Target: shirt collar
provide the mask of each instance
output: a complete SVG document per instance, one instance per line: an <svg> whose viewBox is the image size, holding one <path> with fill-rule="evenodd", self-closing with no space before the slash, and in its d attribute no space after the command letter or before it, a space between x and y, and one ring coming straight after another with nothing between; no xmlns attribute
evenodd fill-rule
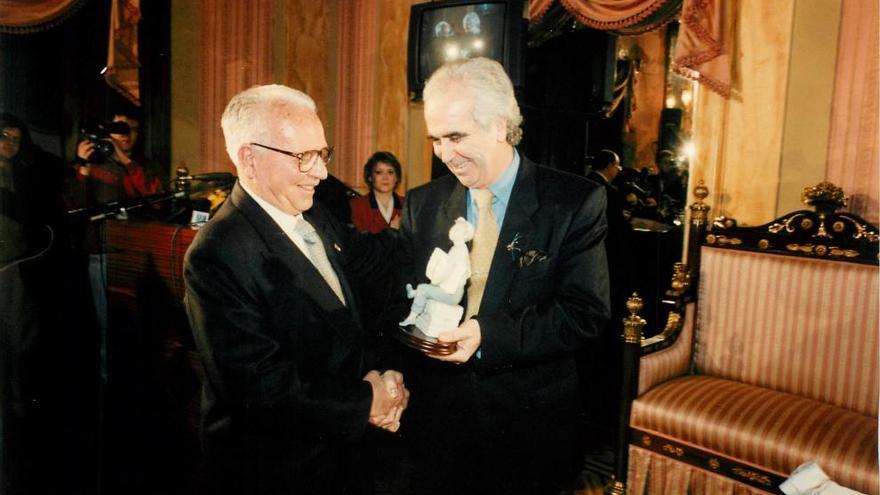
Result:
<svg viewBox="0 0 880 495"><path fill-rule="evenodd" d="M515 148L513 148L513 157L511 163L507 168L495 182L489 185L488 189L492 192L495 199L502 204L505 208L509 201L521 161L520 156ZM471 203L475 202L474 195L470 193L470 188L468 192Z"/></svg>
<svg viewBox="0 0 880 495"><path fill-rule="evenodd" d="M243 181L239 181L239 184L242 188L288 235L294 231L299 221L303 218L302 214L292 215L284 212L267 201L255 194L245 185Z"/></svg>

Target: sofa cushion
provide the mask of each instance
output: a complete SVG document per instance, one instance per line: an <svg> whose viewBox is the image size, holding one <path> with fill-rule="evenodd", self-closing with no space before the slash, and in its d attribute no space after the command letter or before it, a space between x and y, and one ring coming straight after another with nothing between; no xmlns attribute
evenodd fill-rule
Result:
<svg viewBox="0 0 880 495"><path fill-rule="evenodd" d="M693 375L675 379L658 386L637 399L632 406L631 427L712 452L718 455L785 476L805 461L815 460L830 477L842 485L866 493L875 494L879 492L877 443L878 427L876 418L804 397L715 377Z"/></svg>
<svg viewBox="0 0 880 495"><path fill-rule="evenodd" d="M878 378L880 371L878 348L879 303L877 266L704 247L702 247L695 355L697 372L808 397L876 417L878 410Z"/></svg>

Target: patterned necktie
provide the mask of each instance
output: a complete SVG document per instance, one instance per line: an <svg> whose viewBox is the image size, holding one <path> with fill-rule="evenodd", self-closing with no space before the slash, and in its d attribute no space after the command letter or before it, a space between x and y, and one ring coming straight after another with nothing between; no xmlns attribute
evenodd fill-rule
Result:
<svg viewBox="0 0 880 495"><path fill-rule="evenodd" d="M296 224L295 231L301 235L308 249L308 253L305 253L344 306L346 303L339 280L329 261L322 242L314 227L301 217Z"/></svg>
<svg viewBox="0 0 880 495"><path fill-rule="evenodd" d="M478 313L484 292L499 234L497 224L491 207L493 195L489 189L473 190L470 191L474 196L477 206L477 224L470 253L471 271L470 283L467 293L467 308L465 319L472 317Z"/></svg>

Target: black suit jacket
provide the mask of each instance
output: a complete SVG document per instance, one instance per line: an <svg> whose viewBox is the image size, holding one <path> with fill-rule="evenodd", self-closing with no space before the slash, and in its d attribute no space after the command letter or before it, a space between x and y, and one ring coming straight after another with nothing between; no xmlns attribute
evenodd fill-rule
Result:
<svg viewBox="0 0 880 495"><path fill-rule="evenodd" d="M367 278L378 273L390 253L381 251L390 246L360 234L336 221L317 204L303 215L321 235L328 256L338 276L349 306L343 305L310 262L259 205L237 184L228 201L197 235L185 258L186 306L195 340L206 371L203 393L203 437L210 473L217 490L228 493L333 492L344 475L349 451L365 432L372 398L371 386L362 379L368 368L364 336L346 274L353 273Z"/></svg>
<svg viewBox="0 0 880 495"><path fill-rule="evenodd" d="M422 408L427 420L417 428L440 428L440 433L427 435L430 442L454 437L453 444L477 440L474 451L502 457L492 445L524 444L526 450L539 450L527 455L542 456L548 452L539 452L542 442L567 429L580 407L574 352L596 337L608 314L608 271L602 242L606 231L604 189L587 179L539 166L523 157L508 204L477 319L482 332L481 352L462 367L424 358L414 360L418 379L412 384L413 403ZM424 270L433 248L451 248L448 231L457 217L466 217L466 189L451 174L409 192L405 203L401 229L407 283L425 282ZM530 253L538 255L530 265L520 267L518 259ZM467 450L450 445L452 456L463 456ZM510 468L518 469L513 460Z"/></svg>

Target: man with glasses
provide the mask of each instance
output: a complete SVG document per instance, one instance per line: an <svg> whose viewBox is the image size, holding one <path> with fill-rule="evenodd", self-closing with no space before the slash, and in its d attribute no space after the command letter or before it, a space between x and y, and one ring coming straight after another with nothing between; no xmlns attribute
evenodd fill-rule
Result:
<svg viewBox="0 0 880 495"><path fill-rule="evenodd" d="M339 223L313 200L316 186L328 175L327 164L333 156L311 97L282 85L255 86L232 97L221 119L227 151L239 175L228 200L198 235L185 258L186 306L195 340L205 368L202 429L211 493L356 493L371 491L359 469L358 446L368 424L394 431L409 397L400 374L391 370L381 374L372 368L349 277L368 280L388 269L391 251L391 234L374 238Z"/></svg>

